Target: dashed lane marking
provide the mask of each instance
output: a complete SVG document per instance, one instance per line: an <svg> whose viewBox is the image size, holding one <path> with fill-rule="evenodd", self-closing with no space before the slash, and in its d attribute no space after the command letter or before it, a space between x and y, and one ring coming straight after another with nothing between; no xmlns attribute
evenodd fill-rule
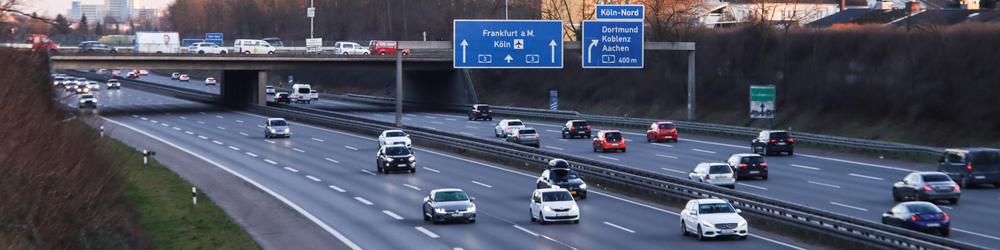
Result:
<svg viewBox="0 0 1000 250"><path fill-rule="evenodd" d="M331 185L327 186L334 190L342 193L346 192L347 191L343 189L334 185Z"/></svg>
<svg viewBox="0 0 1000 250"><path fill-rule="evenodd" d="M233 150L237 151L241 150L240 149L236 147L232 146L227 147Z"/></svg>
<svg viewBox="0 0 1000 250"><path fill-rule="evenodd" d="M265 159L264 161L270 164L275 165L278 163L274 161L269 159Z"/></svg>
<svg viewBox="0 0 1000 250"><path fill-rule="evenodd" d="M862 178L875 180L882 181L885 179L883 178L870 176L857 174L853 173L849 173L850 177L851 176Z"/></svg>
<svg viewBox="0 0 1000 250"><path fill-rule="evenodd" d="M197 136L202 139L207 139L209 138L202 135Z"/></svg>
<svg viewBox="0 0 1000 250"><path fill-rule="evenodd" d="M366 170L361 170L362 172L372 175L376 175L376 174L370 171Z"/></svg>
<svg viewBox="0 0 1000 250"><path fill-rule="evenodd" d="M223 145L224 143L220 141L214 140L212 142L219 145Z"/></svg>
<svg viewBox="0 0 1000 250"><path fill-rule="evenodd" d="M245 154L252 157L257 157L259 156L255 154L250 152L246 152Z"/></svg>
<svg viewBox="0 0 1000 250"><path fill-rule="evenodd" d="M333 159L327 158L325 158L326 160L334 163L339 163L339 161Z"/></svg>
<svg viewBox="0 0 1000 250"><path fill-rule="evenodd" d="M862 211L867 211L869 210L864 208L848 205L844 204L835 202L830 202L830 204L840 206L845 207Z"/></svg>
<svg viewBox="0 0 1000 250"><path fill-rule="evenodd" d="M607 156L606 156L601 155L597 157L613 160L618 161L619 159L611 157L607 157Z"/></svg>
<svg viewBox="0 0 1000 250"><path fill-rule="evenodd" d="M532 231L522 227L518 225L514 225L515 228L537 237L540 235Z"/></svg>
<svg viewBox="0 0 1000 250"><path fill-rule="evenodd" d="M320 182L321 180L321 179L314 177L310 175L308 175L305 177L316 182Z"/></svg>
<svg viewBox="0 0 1000 250"><path fill-rule="evenodd" d="M564 149L556 147L548 146L544 146L547 148L558 150L564 150Z"/></svg>
<svg viewBox="0 0 1000 250"><path fill-rule="evenodd" d="M488 188L492 188L492 186L479 182L475 181L471 181L472 183L483 186Z"/></svg>
<svg viewBox="0 0 1000 250"><path fill-rule="evenodd" d="M382 212L397 220L403 220L404 218L388 210L382 210Z"/></svg>
<svg viewBox="0 0 1000 250"><path fill-rule="evenodd" d="M790 164L790 166L800 168L814 170L820 170L820 168L807 166L795 164Z"/></svg>
<svg viewBox="0 0 1000 250"><path fill-rule="evenodd" d="M296 173L299 172L298 170L290 167L285 167L283 168L289 171L294 172Z"/></svg>
<svg viewBox="0 0 1000 250"><path fill-rule="evenodd" d="M618 225L608 222L604 222L604 224L614 227L627 232L631 233L635 233L635 231Z"/></svg>
<svg viewBox="0 0 1000 250"><path fill-rule="evenodd" d="M697 149L691 149L694 151L706 153L714 154L717 152L707 150Z"/></svg>
<svg viewBox="0 0 1000 250"><path fill-rule="evenodd" d="M440 173L440 171L438 170L425 167L423 167L423 169L437 173Z"/></svg>
<svg viewBox="0 0 1000 250"><path fill-rule="evenodd" d="M244 136L249 136L249 134L242 132L238 133Z"/></svg>
<svg viewBox="0 0 1000 250"><path fill-rule="evenodd" d="M293 150L301 153L305 153L305 151L297 148L293 148Z"/></svg>
<svg viewBox="0 0 1000 250"><path fill-rule="evenodd" d="M817 182L812 181L808 181L808 183L824 186L836 188L841 188L840 186L829 184Z"/></svg>
<svg viewBox="0 0 1000 250"><path fill-rule="evenodd" d="M421 190L420 188L409 184L405 184L405 182L403 185L412 189L419 190L417 191Z"/></svg>
<svg viewBox="0 0 1000 250"><path fill-rule="evenodd" d="M768 190L767 188L753 185L742 183L738 183L736 184L745 186L759 189L764 190Z"/></svg>
<svg viewBox="0 0 1000 250"><path fill-rule="evenodd" d="M439 238L439 236L428 230L422 227L416 227L414 228L421 232L427 235L432 238Z"/></svg>
<svg viewBox="0 0 1000 250"><path fill-rule="evenodd" d="M324 142L324 140L316 138L311 138L312 140L320 142Z"/></svg>
<svg viewBox="0 0 1000 250"><path fill-rule="evenodd" d="M668 158L674 159L678 159L678 157L674 156L665 155L661 154L655 154L656 156Z"/></svg>
<svg viewBox="0 0 1000 250"><path fill-rule="evenodd" d="M353 197L357 200L367 205L373 205L373 203L361 197Z"/></svg>
<svg viewBox="0 0 1000 250"><path fill-rule="evenodd" d="M349 146L346 146L344 147L355 151L359 150L357 148Z"/></svg>
<svg viewBox="0 0 1000 250"><path fill-rule="evenodd" d="M660 168L667 171L679 173L684 174L689 173L687 172L681 171L672 169L664 168Z"/></svg>

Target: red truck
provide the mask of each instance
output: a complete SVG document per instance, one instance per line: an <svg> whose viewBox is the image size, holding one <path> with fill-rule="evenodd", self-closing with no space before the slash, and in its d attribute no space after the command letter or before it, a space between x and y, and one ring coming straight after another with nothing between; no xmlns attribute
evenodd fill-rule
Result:
<svg viewBox="0 0 1000 250"><path fill-rule="evenodd" d="M41 50L45 49L55 51L59 51L59 46L51 41L46 35L36 34L27 35L26 43L31 44L31 50Z"/></svg>
<svg viewBox="0 0 1000 250"><path fill-rule="evenodd" d="M369 50L372 55L393 55L397 53L397 42L395 41L371 40L369 46ZM399 50L402 55L409 55L410 51L407 49Z"/></svg>

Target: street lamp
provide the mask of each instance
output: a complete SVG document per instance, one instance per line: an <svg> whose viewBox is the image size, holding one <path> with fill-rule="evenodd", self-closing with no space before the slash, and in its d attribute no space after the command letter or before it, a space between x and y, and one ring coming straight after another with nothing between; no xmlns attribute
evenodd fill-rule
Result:
<svg viewBox="0 0 1000 250"><path fill-rule="evenodd" d="M314 21L315 11L314 4L314 0L310 0L310 6L307 10L307 15L310 19L310 39L314 38Z"/></svg>

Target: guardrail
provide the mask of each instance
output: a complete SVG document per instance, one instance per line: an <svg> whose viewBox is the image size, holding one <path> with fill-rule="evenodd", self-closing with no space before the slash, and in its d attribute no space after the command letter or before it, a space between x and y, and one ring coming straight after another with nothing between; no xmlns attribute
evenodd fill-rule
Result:
<svg viewBox="0 0 1000 250"><path fill-rule="evenodd" d="M927 154L933 156L938 156L944 152L943 148L932 147L892 142L823 135L810 133L789 131L797 141L841 147L897 152ZM580 114L575 111L537 109L502 106L491 106L495 113L506 115L539 119L552 119L567 120L580 119L592 122L620 126L646 127L655 122L664 120L640 118L605 116ZM757 128L682 121L673 121L680 130L691 130L704 132L746 136L755 136L763 129ZM362 102L393 104L395 99L387 97L379 97L351 94L347 94L341 99ZM449 110L466 111L472 104L467 105L451 105L444 107Z"/></svg>
<svg viewBox="0 0 1000 250"><path fill-rule="evenodd" d="M602 162L572 155L549 151L513 144L416 127L405 128L416 141L446 145L457 149L475 151L541 165L553 158L562 158L571 162L571 167L592 180L596 179L601 182L627 186L684 198L695 198L714 197L727 200L748 213L768 219L778 220L800 227L805 230L819 230L872 247L881 248L944 249L987 249L980 246L904 229L887 226L835 213L749 193L717 187L627 166ZM309 110L291 105L270 104L277 107L250 105L243 108L247 111L267 116L283 117L290 120L311 123L373 135L387 129L397 129L393 123L373 120L357 116L318 110ZM135 84L162 92L175 92L179 98L192 98L200 100L213 95L205 93L194 95L188 90L129 80L122 80L131 84Z"/></svg>

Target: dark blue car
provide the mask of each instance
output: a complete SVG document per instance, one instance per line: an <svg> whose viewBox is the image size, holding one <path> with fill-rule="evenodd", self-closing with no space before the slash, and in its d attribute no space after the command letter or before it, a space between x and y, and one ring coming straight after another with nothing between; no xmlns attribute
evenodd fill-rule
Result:
<svg viewBox="0 0 1000 250"><path fill-rule="evenodd" d="M950 232L950 217L934 204L929 202L919 201L909 201L900 203L887 212L883 214L882 223L886 225L895 226L918 231L931 233L936 232L945 237L949 236Z"/></svg>

